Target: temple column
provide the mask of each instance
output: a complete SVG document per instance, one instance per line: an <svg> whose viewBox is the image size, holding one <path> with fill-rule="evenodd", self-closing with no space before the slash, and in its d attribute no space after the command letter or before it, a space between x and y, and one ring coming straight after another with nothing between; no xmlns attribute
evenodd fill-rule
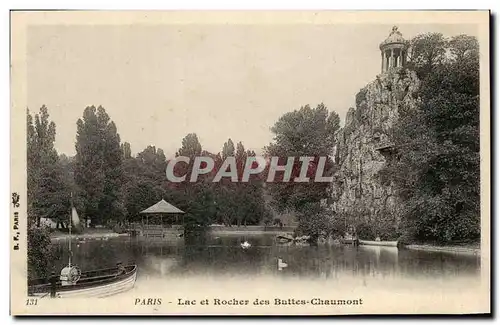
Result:
<svg viewBox="0 0 500 325"><path fill-rule="evenodd" d="M383 52L384 59L383 63L384 67L384 72L386 72L388 68L388 63L387 61L388 59L386 51Z"/></svg>
<svg viewBox="0 0 500 325"><path fill-rule="evenodd" d="M384 56L384 51L381 51L381 71L383 74L384 70L384 65L385 59L384 61L385 54Z"/></svg>
<svg viewBox="0 0 500 325"><path fill-rule="evenodd" d="M394 66L394 51L395 50L391 49L390 65L390 68L393 68Z"/></svg>

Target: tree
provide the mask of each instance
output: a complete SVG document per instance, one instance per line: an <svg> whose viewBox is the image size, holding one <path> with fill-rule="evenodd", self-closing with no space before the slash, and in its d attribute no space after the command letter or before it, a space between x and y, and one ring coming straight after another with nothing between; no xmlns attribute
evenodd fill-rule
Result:
<svg viewBox="0 0 500 325"><path fill-rule="evenodd" d="M242 182L244 170L249 157L256 157L256 153L250 150L246 151L242 142L237 142L235 158L238 172L238 177L239 183L235 184L236 186L235 197L234 201L237 202L237 225L260 224L270 213L264 199L264 180L261 174L253 175L250 176L247 182ZM254 169L256 166L252 166Z"/></svg>
<svg viewBox="0 0 500 325"><path fill-rule="evenodd" d="M197 182L192 183L189 180L194 164L195 157L210 154L202 150L202 146L196 134L190 133L183 138L181 147L176 154L177 157L182 156L189 157L190 161L188 165L184 164L177 164L174 169L174 174L178 176L187 174L185 182L177 183L170 183L169 188L174 192L172 195L177 201L180 208L186 212L184 219L184 226L186 233L202 231L211 223L215 213L215 202L213 193L213 185L207 181L210 175L200 175Z"/></svg>
<svg viewBox="0 0 500 325"><path fill-rule="evenodd" d="M327 189L330 183L294 183L293 179L299 175L301 167L298 157L306 156L315 158L309 164L307 176L314 179L320 157L327 157L324 176L332 175L334 170L333 162L330 157L335 141L335 136L340 127L338 114L334 112L329 113L325 105L319 104L316 108L312 108L308 105L302 107L298 110L284 114L271 129L275 135L274 142L264 149L268 157L280 157L279 165L284 165L289 157L296 157L292 173L291 182L285 183L280 183L283 173L276 177L279 183L269 183L268 189L272 195L275 206L280 210L291 208L299 211L305 208L307 204L319 202L328 196Z"/></svg>
<svg viewBox="0 0 500 325"><path fill-rule="evenodd" d="M332 228L331 221L326 210L321 207L320 203L316 202L306 203L305 209L298 213L299 225L297 229L296 233L300 235L306 235L310 236L310 243L317 243L319 236L328 234Z"/></svg>
<svg viewBox="0 0 500 325"><path fill-rule="evenodd" d="M410 238L426 241L436 241L444 243L459 240L477 240L480 234L479 143L479 56L477 39L462 35L446 40L436 36L430 37L425 35L417 37L415 43L425 50L419 53L425 53L414 58L417 69L421 66L422 58L428 58L423 66L432 67L420 71L421 85L419 93L419 104L415 107L401 107L399 120L394 127L393 141L398 152L396 156L382 172L393 181L399 197L404 204L399 211L403 229ZM431 61L431 54L435 55Z"/></svg>
<svg viewBox="0 0 500 325"><path fill-rule="evenodd" d="M228 139L228 141L224 143L223 149L222 152L222 159L225 160L226 158L231 156L232 158L235 154L235 147L233 141L230 139Z"/></svg>
<svg viewBox="0 0 500 325"><path fill-rule="evenodd" d="M256 224L263 218L265 210L262 194L262 182L254 177L250 178L250 182L244 183L234 183L230 178L226 177L217 182L212 181L222 165L225 158L234 157L237 167L238 178L241 178L247 155L256 153L246 150L240 141L235 148L233 140L229 139L224 143L221 153L214 154L203 150L195 134L189 134L183 139L181 148L177 151L176 156L185 156L190 158L190 164L181 163L175 166L174 173L178 176L187 175L187 181L179 183L167 183L167 194L173 202L186 212L185 219L185 227L188 232L203 230L212 222L222 223L228 226L235 224L239 225ZM199 176L197 182L188 182L196 156L211 157L214 161L214 169L210 172Z"/></svg>
<svg viewBox="0 0 500 325"><path fill-rule="evenodd" d="M69 184L65 178L64 171L60 163L57 152L54 147L56 130L56 126L54 122L49 120L48 110L46 106L42 106L39 113L33 117L28 110L27 113L27 171L28 193L28 221L40 227L40 218L45 218L58 219L68 215L69 211Z"/></svg>
<svg viewBox="0 0 500 325"><path fill-rule="evenodd" d="M124 143L120 145L123 156L123 159L128 159L132 158L132 154L130 144L131 143L125 142Z"/></svg>
<svg viewBox="0 0 500 325"><path fill-rule="evenodd" d="M155 186L154 182L149 179L143 178L135 181L134 183L128 184L125 194L125 206L129 216L137 216L141 211L157 202L162 198L163 194L161 187Z"/></svg>
<svg viewBox="0 0 500 325"><path fill-rule="evenodd" d="M123 161L123 194L124 204L128 217L132 219L137 216L139 212L157 202L162 198L173 199L169 193L169 189L166 185L165 175L166 163L166 158L163 150L154 146L148 146L134 158L128 158Z"/></svg>
<svg viewBox="0 0 500 325"><path fill-rule="evenodd" d="M200 143L196 134L194 133L190 133L183 138L181 148L178 150L177 155L178 156L194 157L200 155L202 151L202 147Z"/></svg>
<svg viewBox="0 0 500 325"><path fill-rule="evenodd" d="M91 217L92 224L104 224L111 220L116 220L123 217L123 205L120 201L120 191L122 172L122 161L123 153L120 147L120 138L115 125L103 107L96 108L92 106L85 108L82 118L77 121L76 163L75 174L76 182L82 190L85 216Z"/></svg>
<svg viewBox="0 0 500 325"><path fill-rule="evenodd" d="M230 178L224 177L218 183L214 184L214 189L216 193L217 215L219 223L225 224L227 226L232 226L239 217L238 212L238 207L239 201L237 197L237 184L232 182ZM221 154L221 160L217 162L216 169L220 170L224 161L226 161L229 156L235 159L235 147L233 142L230 138L224 143Z"/></svg>
<svg viewBox="0 0 500 325"><path fill-rule="evenodd" d="M425 33L427 34L422 34L415 37L408 43L408 67L413 70L415 70L420 78L432 72L433 68L434 67L441 64L446 58L446 44L447 42L443 35L439 33Z"/></svg>
<svg viewBox="0 0 500 325"><path fill-rule="evenodd" d="M63 215L67 216L69 211L66 207L68 203L65 196L67 190L57 152L54 147L56 128L55 122L49 120L48 108L42 105L38 114L33 117L27 109L27 155L28 219L27 247L28 261L28 278L45 277L48 271L51 258L51 246L49 229L40 226L40 221L42 217L46 218L57 219Z"/></svg>
<svg viewBox="0 0 500 325"><path fill-rule="evenodd" d="M83 211L84 207L81 196L81 192L74 179L75 167L75 161L74 157L69 157L63 154L59 155L57 168L60 170L61 176L60 183L64 189L60 195L61 198L64 203L61 209L61 213L51 219L56 222L58 227L65 228L69 221L68 213L70 215L71 203L75 207L77 211ZM82 227L73 226L72 232L83 231Z"/></svg>

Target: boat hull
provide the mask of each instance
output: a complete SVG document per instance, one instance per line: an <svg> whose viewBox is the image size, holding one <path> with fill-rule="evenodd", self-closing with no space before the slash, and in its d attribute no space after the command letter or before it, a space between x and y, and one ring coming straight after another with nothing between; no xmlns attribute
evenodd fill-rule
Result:
<svg viewBox="0 0 500 325"><path fill-rule="evenodd" d="M357 239L347 239L343 238L345 239L341 239L341 243L345 245L352 245L357 246L359 244L359 240Z"/></svg>
<svg viewBox="0 0 500 325"><path fill-rule="evenodd" d="M375 241L359 240L359 244L362 245L375 246L394 247L398 247L398 241Z"/></svg>
<svg viewBox="0 0 500 325"><path fill-rule="evenodd" d="M107 279L95 281L94 284L91 279L86 281L88 283L79 284L68 286L56 286L56 298L102 298L118 294L130 290L134 287L137 275L137 266L128 266L129 270L127 273L113 277L109 276ZM39 287L36 293L33 293L32 296L41 297L50 297L50 284L46 284L41 287Z"/></svg>

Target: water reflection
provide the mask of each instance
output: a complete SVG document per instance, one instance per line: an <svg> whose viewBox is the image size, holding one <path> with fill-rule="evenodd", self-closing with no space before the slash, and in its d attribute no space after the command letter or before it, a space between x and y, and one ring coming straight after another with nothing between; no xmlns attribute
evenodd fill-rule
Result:
<svg viewBox="0 0 500 325"><path fill-rule="evenodd" d="M139 267L139 279L153 278L187 278L197 276L212 278L235 279L267 277L286 279L298 279L340 281L346 278L355 278L362 287L378 281L387 282L391 279L430 280L443 279L460 276L479 276L480 262L479 257L446 253L403 250L391 247L349 246L311 246L279 245L275 243L272 235L249 236L227 235L217 235L193 240L155 241L150 242L133 238L119 238L107 240L92 240L81 242L74 248L73 261L85 270L109 267L113 266L119 261L125 263L136 263ZM56 258L54 262L55 269L60 269L67 261L67 243L55 243ZM253 245L245 251L239 244L246 240ZM286 263L288 267L278 270L278 258Z"/></svg>

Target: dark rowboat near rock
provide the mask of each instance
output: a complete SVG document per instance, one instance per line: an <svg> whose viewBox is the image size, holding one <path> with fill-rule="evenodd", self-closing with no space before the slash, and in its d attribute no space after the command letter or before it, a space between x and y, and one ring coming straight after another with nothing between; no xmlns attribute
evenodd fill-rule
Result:
<svg viewBox="0 0 500 325"><path fill-rule="evenodd" d="M373 241L363 240L359 240L359 244L362 245L377 246L394 247L398 247L398 241Z"/></svg>
<svg viewBox="0 0 500 325"><path fill-rule="evenodd" d="M279 243L286 243L293 242L294 239L293 236L286 234L279 234L281 235L276 236L276 241Z"/></svg>
<svg viewBox="0 0 500 325"><path fill-rule="evenodd" d="M123 266L119 266L112 268L103 269L86 272L81 273L78 278L69 283L54 275L52 279L37 279L29 281L28 286L28 296L67 298L73 297L78 298L96 297L99 298L114 295L132 289L136 281L137 269L136 265Z"/></svg>

